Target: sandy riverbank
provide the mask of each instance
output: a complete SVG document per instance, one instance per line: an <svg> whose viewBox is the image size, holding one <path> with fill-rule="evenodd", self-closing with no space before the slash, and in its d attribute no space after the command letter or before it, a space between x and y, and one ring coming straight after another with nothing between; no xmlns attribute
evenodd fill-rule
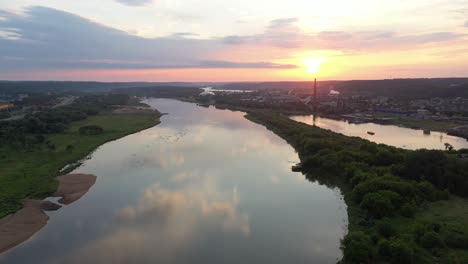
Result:
<svg viewBox="0 0 468 264"><path fill-rule="evenodd" d="M60 209L63 206L48 201L26 200L22 209L15 213L0 219L0 254L22 243L30 238L47 224L49 218L44 211L52 211ZM80 199L96 182L96 176L87 174L70 174L58 177L59 186L53 197L62 197L59 201L60 204L68 205Z"/></svg>

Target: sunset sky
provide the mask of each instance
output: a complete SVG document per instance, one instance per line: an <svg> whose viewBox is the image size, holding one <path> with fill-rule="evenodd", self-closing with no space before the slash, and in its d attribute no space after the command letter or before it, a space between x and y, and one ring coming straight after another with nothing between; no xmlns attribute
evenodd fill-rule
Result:
<svg viewBox="0 0 468 264"><path fill-rule="evenodd" d="M308 80L314 77L331 80L430 77L468 77L468 0L353 0L329 0L325 1L305 0L276 1L272 0L105 0L94 1L34 0L0 0L0 79L11 80L86 80L109 81L249 81Z"/></svg>

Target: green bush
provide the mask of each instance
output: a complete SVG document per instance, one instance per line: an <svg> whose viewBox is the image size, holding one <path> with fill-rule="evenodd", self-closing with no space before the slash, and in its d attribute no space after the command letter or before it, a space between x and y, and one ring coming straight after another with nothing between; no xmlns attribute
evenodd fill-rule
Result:
<svg viewBox="0 0 468 264"><path fill-rule="evenodd" d="M379 221L378 220L376 227L377 232L382 236L388 238L396 235L397 231L395 229L392 225L389 219L383 219Z"/></svg>
<svg viewBox="0 0 468 264"><path fill-rule="evenodd" d="M392 253L391 255L390 241L386 239L381 239L378 244L378 251L380 256L387 257L391 257Z"/></svg>
<svg viewBox="0 0 468 264"><path fill-rule="evenodd" d="M412 263L412 261L414 253L412 247L401 239L391 239L389 243L389 249L391 257L390 258L392 263L401 264Z"/></svg>
<svg viewBox="0 0 468 264"><path fill-rule="evenodd" d="M348 234L342 242L342 246L344 257L346 263L370 263L374 255L373 248L373 244L371 238L362 231L352 233Z"/></svg>
<svg viewBox="0 0 468 264"><path fill-rule="evenodd" d="M416 209L411 203L405 203L401 208L401 215L406 216L404 217L409 217L409 218L414 216L414 213Z"/></svg>
<svg viewBox="0 0 468 264"><path fill-rule="evenodd" d="M410 245L404 241L397 238L393 238L388 240L384 239L380 240L378 244L378 249L379 255L387 259L392 263L400 264L413 263L414 251Z"/></svg>
<svg viewBox="0 0 468 264"><path fill-rule="evenodd" d="M361 208L366 209L371 216L378 218L391 215L400 203L401 199L400 195L394 192L385 190L375 192L366 194L363 198L360 205Z"/></svg>
<svg viewBox="0 0 468 264"><path fill-rule="evenodd" d="M457 232L451 231L445 236L444 241L447 246L462 249L467 249L468 247L468 235L461 232Z"/></svg>
<svg viewBox="0 0 468 264"><path fill-rule="evenodd" d="M428 231L423 234L419 240L419 243L422 247L427 248L434 248L439 247L443 245L442 241L439 235L439 234L434 231Z"/></svg>
<svg viewBox="0 0 468 264"><path fill-rule="evenodd" d="M371 178L355 186L352 192L355 199L359 204L363 198L363 196L369 193L375 192L383 190L389 190L393 192L397 193L404 197L408 199L414 197L415 193L415 188L412 184L401 179L391 175L387 175L387 176Z"/></svg>
<svg viewBox="0 0 468 264"><path fill-rule="evenodd" d="M351 176L350 183L354 186L355 186L360 183L370 179L378 177L375 174L361 171L362 170L357 170L354 174L352 178Z"/></svg>
<svg viewBox="0 0 468 264"><path fill-rule="evenodd" d="M428 232L432 232L439 233L441 228L440 224L432 222L424 221L420 221L422 222L417 223L414 228L413 231L416 241L418 241L419 242L423 236L425 234Z"/></svg>

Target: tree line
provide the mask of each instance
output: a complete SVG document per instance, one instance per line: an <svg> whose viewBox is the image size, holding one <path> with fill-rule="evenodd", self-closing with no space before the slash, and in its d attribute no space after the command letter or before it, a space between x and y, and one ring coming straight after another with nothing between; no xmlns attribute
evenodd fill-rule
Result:
<svg viewBox="0 0 468 264"><path fill-rule="evenodd" d="M46 134L60 133L66 130L70 123L73 122L86 119L89 116L95 115L102 111L109 109L114 105L124 105L128 103L130 99L129 95L121 94L110 94L108 95L88 95L80 97L73 103L67 106L57 108L45 107L32 111L25 115L22 119L0 122L0 144L4 145L14 146L26 149L39 143L44 143Z"/></svg>

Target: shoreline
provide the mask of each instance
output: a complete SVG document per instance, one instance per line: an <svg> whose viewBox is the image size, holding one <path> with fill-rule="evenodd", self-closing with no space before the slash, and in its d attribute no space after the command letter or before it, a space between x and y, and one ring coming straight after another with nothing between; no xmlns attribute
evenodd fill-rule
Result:
<svg viewBox="0 0 468 264"><path fill-rule="evenodd" d="M127 119L131 120L133 116L143 118L137 123L129 123L134 127L128 128L120 123L114 126L122 128L122 131L109 131L103 139L94 143L83 143L84 147L83 154L76 155L71 159L65 159L64 162L58 162L57 167L51 174L56 175L53 179L56 183L54 190L38 197L32 197L23 199L21 207L0 219L0 255L11 249L21 244L29 239L46 225L49 218L45 211L57 210L63 206L42 199L46 199L50 197L61 197L59 204L68 205L78 200L87 193L96 181L96 176L85 174L68 174L82 164L82 161L86 159L101 146L108 143L153 127L161 123L160 119L161 113L154 109L143 111L139 109L135 111L127 110L123 113L104 113L99 117L104 118L109 115L116 117L116 119L123 118L124 124ZM70 128L69 132L56 135L58 137L65 137L74 129ZM91 117L83 122L93 122ZM79 127L81 123L77 121L76 125Z"/></svg>
<svg viewBox="0 0 468 264"><path fill-rule="evenodd" d="M96 176L88 174L66 174L58 177L59 185L57 191L50 197L61 197L58 204L45 200L25 200L23 204L23 208L16 212L0 219L0 254L6 252L28 240L44 227L48 223L49 217L45 212L58 210L65 205L69 205L78 200L87 193L96 182Z"/></svg>
<svg viewBox="0 0 468 264"><path fill-rule="evenodd" d="M421 120L408 117L392 116L385 117L374 117L370 120L360 120L364 124L368 123L401 127L416 130L436 132L441 132L451 136L462 138L468 140L468 132L458 133L456 132L456 128L464 126L468 127L468 124L457 123L454 121L439 121L430 119L428 120ZM211 106L211 105L220 110L228 109L226 110L246 112L257 111L261 112L263 111L283 114L288 116L299 115L314 115L313 111L301 110L284 110L268 108L254 108L229 104L219 104L213 100L209 102L200 102L195 99L179 98L178 100L185 102L194 103L204 107ZM335 114L317 113L318 117L326 118L336 120L344 120L352 123L356 119L349 116L353 114Z"/></svg>
<svg viewBox="0 0 468 264"><path fill-rule="evenodd" d="M41 148L37 148L33 151L28 152L5 148L2 151L9 154L9 160L0 161L0 166L4 166L12 169L7 170L0 182L5 181L5 188L18 188L23 193L15 194L16 197L7 198L8 203L0 204L0 219L21 209L21 204L24 199L43 199L53 194L56 190L58 186L55 177L69 173L81 165L82 161L88 159L96 149L105 144L127 136L150 128L160 124L160 120L161 114L157 110L147 113L127 113L117 114L110 112L104 112L81 121L74 122L64 133L52 134L47 139L56 146L56 150L48 151ZM100 135L88 136L80 135L79 131L80 126L93 125L102 125L105 131ZM37 178L41 184L28 185L18 182L19 185L15 185L16 179L22 179L26 174L31 178ZM74 148L70 152L65 148L70 145ZM19 168L27 166L21 170Z"/></svg>
<svg viewBox="0 0 468 264"><path fill-rule="evenodd" d="M446 125L446 123L442 121L429 120L432 124L428 124L428 120L419 120L415 119L398 117L387 121L376 119L363 121L362 124L374 124L386 126L395 126L414 130L423 131L439 132L444 133L450 136L457 137L468 141L468 132L462 133L456 133L455 129L464 125L458 124L454 124L451 126L442 128L434 125ZM287 115L285 116L308 115L314 115L314 113L307 111L286 111L264 108L250 108L246 107L223 104L210 103L206 106L213 106L217 109L224 110L238 111L247 113L252 111L267 112L272 112ZM344 120L353 124L354 119L348 116L339 114L340 115L332 114L317 114L317 117L325 118L340 121ZM205 106L198 103L187 100L182 100L180 101L196 103L201 106Z"/></svg>

